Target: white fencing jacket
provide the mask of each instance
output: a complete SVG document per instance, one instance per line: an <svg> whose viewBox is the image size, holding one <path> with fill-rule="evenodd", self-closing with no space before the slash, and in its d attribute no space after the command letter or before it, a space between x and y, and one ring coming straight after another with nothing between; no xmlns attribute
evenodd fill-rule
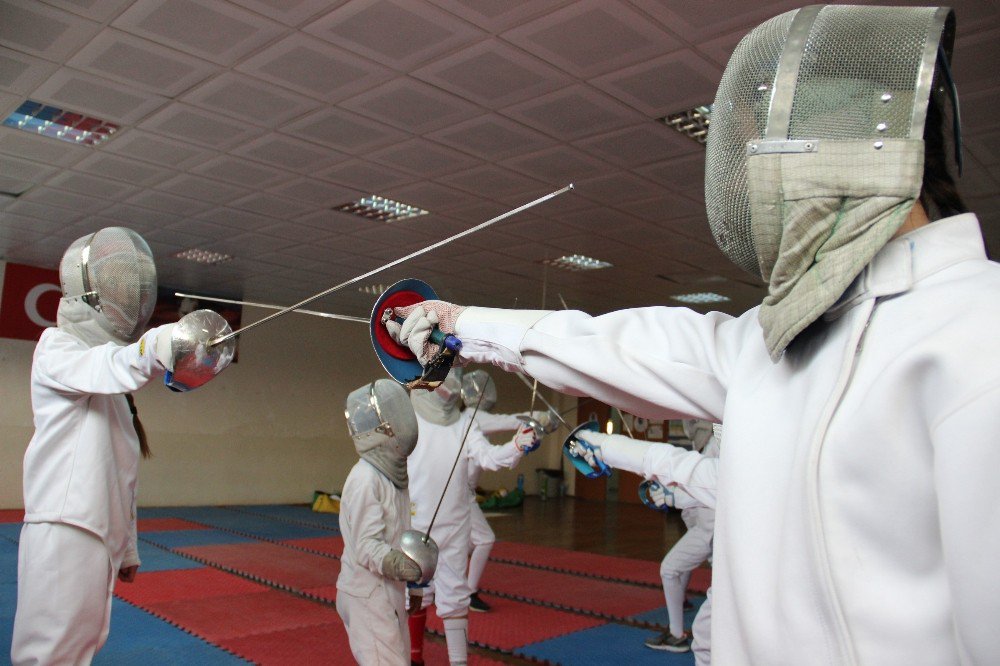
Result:
<svg viewBox="0 0 1000 666"><path fill-rule="evenodd" d="M485 436L507 431L516 431L522 424L515 414L495 414L481 410L476 412L475 420ZM478 461L478 456L468 456L468 483L472 496L475 497L479 479L483 470Z"/></svg>
<svg viewBox="0 0 1000 666"><path fill-rule="evenodd" d="M976 216L967 213L930 224L886 244L836 304L775 363L769 359L755 308L739 317L664 307L625 310L593 318L579 311L539 312L467 308L456 323L465 358L523 371L561 392L592 396L640 416L655 418L697 417L725 423L726 445L720 461L714 569L713 658L720 664L896 665L1000 663L1000 594L996 594L1000 553L1000 344L1000 266L986 259Z"/></svg>
<svg viewBox="0 0 1000 666"><path fill-rule="evenodd" d="M55 327L42 332L34 353L31 375L31 392L35 431L24 456L23 478L26 523L53 522L71 524L94 533L105 543L114 569L139 563L136 545L136 484L140 454L138 438L124 394L133 392L164 372L154 354L156 328L146 333L138 342L124 346L110 343L90 348L76 337Z"/></svg>

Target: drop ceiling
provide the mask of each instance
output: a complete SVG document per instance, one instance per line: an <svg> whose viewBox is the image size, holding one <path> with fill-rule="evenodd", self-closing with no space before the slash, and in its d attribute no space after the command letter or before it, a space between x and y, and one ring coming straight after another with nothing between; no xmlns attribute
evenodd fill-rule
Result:
<svg viewBox="0 0 1000 666"><path fill-rule="evenodd" d="M573 182L575 191L372 279L382 285L411 275L430 281L446 299L483 305L533 307L574 307L597 313L625 307L670 303L670 295L710 291L729 296L729 303L695 307L738 313L758 303L764 292L758 282L729 263L711 241L703 205L704 148L655 120L710 101L730 52L747 29L797 3L719 0L692 2L585 0L349 0L0 0L0 112L5 118L27 98L116 122L122 129L98 147L83 147L0 126L0 190L23 192L18 197L0 197L0 255L6 260L53 268L71 240L107 225L129 225L147 238L157 258L161 284L185 290L286 305ZM954 67L963 102L967 168L960 189L981 217L994 257L1000 250L1000 89L1000 8L985 0L955 1L959 28ZM428 210L431 214L388 224L332 211L333 207L373 193ZM328 296L316 308L364 316L373 297L356 289ZM614 263L603 270L567 272L542 263L572 253ZM231 255L227 263L209 267L173 257L193 247Z"/></svg>

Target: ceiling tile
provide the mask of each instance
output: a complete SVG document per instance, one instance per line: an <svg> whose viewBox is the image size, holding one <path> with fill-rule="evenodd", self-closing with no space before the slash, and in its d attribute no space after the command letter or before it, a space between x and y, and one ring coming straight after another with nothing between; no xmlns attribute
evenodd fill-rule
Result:
<svg viewBox="0 0 1000 666"><path fill-rule="evenodd" d="M558 146L552 148L503 161L502 164L552 184L566 185L577 180L596 176L608 169L606 164L576 149L566 146Z"/></svg>
<svg viewBox="0 0 1000 666"><path fill-rule="evenodd" d="M25 97L52 74L58 68L57 64L10 49L0 47L0 88Z"/></svg>
<svg viewBox="0 0 1000 666"><path fill-rule="evenodd" d="M262 14L289 26L298 26L306 20L314 17L318 14L327 11L337 4L342 3L346 0L333 1L329 0L229 0L254 12Z"/></svg>
<svg viewBox="0 0 1000 666"><path fill-rule="evenodd" d="M286 125L281 129L282 133L288 134L325 145L350 154L366 154L371 151L405 140L410 135L397 129L339 108L324 108Z"/></svg>
<svg viewBox="0 0 1000 666"><path fill-rule="evenodd" d="M397 145L371 153L369 159L423 177L433 177L469 168L479 164L477 160L460 152L423 139L412 139Z"/></svg>
<svg viewBox="0 0 1000 666"><path fill-rule="evenodd" d="M90 175L106 177L138 185L150 185L170 177L174 172L154 165L119 156L94 152L88 157L78 163L75 168Z"/></svg>
<svg viewBox="0 0 1000 666"><path fill-rule="evenodd" d="M47 137L34 135L15 129L0 126L0 152L30 159L39 162L65 167L69 167L95 152L93 148L75 145Z"/></svg>
<svg viewBox="0 0 1000 666"><path fill-rule="evenodd" d="M575 193L579 196L603 203L615 205L625 201L649 198L666 194L662 188L647 180L630 173L622 171L590 179L582 180L576 183Z"/></svg>
<svg viewBox="0 0 1000 666"><path fill-rule="evenodd" d="M279 169L241 158L228 155L222 155L191 168L192 173L201 174L247 187L256 188L264 187L299 177L298 175L286 170Z"/></svg>
<svg viewBox="0 0 1000 666"><path fill-rule="evenodd" d="M460 98L413 79L401 77L368 92L342 102L341 106L410 132L420 134L459 122L482 112L479 107Z"/></svg>
<svg viewBox="0 0 1000 666"><path fill-rule="evenodd" d="M543 134L496 114L486 114L426 135L431 139L458 149L487 161L499 160L517 154L541 149L553 145L554 141Z"/></svg>
<svg viewBox="0 0 1000 666"><path fill-rule="evenodd" d="M46 218L22 216L6 211L2 214L2 226L7 227L32 230L38 232L49 235L56 234L65 229L66 225L62 222Z"/></svg>
<svg viewBox="0 0 1000 666"><path fill-rule="evenodd" d="M975 133L993 129L1000 126L1000 120L995 110L1000 107L1000 85L996 87L967 95L961 96L961 115L963 129L970 132Z"/></svg>
<svg viewBox="0 0 1000 666"><path fill-rule="evenodd" d="M324 207L330 207L357 200L363 193L357 190L348 188L328 182L316 179L301 177L286 183L272 187L268 190L278 195Z"/></svg>
<svg viewBox="0 0 1000 666"><path fill-rule="evenodd" d="M488 164L470 169L465 169L459 172L436 179L448 185L462 189L478 196L489 197L523 195L527 193L535 194L539 196L547 191L548 184L496 165Z"/></svg>
<svg viewBox="0 0 1000 666"><path fill-rule="evenodd" d="M166 98L74 70L67 68L60 68L32 93L32 99L64 107L75 112L82 112L121 124L133 124L150 113L168 102Z"/></svg>
<svg viewBox="0 0 1000 666"><path fill-rule="evenodd" d="M367 160L355 159L337 165L318 174L323 178L369 194L376 194L388 188L397 186L413 181L416 177Z"/></svg>
<svg viewBox="0 0 1000 666"><path fill-rule="evenodd" d="M741 28L745 33L760 23L785 11L800 7L802 3L795 0L763 0L759 2L745 2L735 3L730 0L702 0L697 3L686 3L682 5L672 5L661 0L629 0L635 5L647 13L672 31L691 43L696 43L705 39Z"/></svg>
<svg viewBox="0 0 1000 666"><path fill-rule="evenodd" d="M660 223L668 220L698 215L704 215L704 205L680 195L672 194L662 197L658 197L646 200L630 202L624 202L618 206L620 209L650 221Z"/></svg>
<svg viewBox="0 0 1000 666"><path fill-rule="evenodd" d="M46 205L66 208L78 213L94 213L107 208L112 204L112 200L88 196L44 186L33 188L20 198L26 201Z"/></svg>
<svg viewBox="0 0 1000 666"><path fill-rule="evenodd" d="M624 167L642 165L698 151L704 152L701 145L664 124L653 121L648 121L644 124L575 142L573 145L592 154Z"/></svg>
<svg viewBox="0 0 1000 666"><path fill-rule="evenodd" d="M963 141L967 150L981 162L988 165L1000 164L1000 131L995 130L987 132L963 135ZM0 149L2 149L2 139L0 139Z"/></svg>
<svg viewBox="0 0 1000 666"><path fill-rule="evenodd" d="M743 28L735 31L709 40L698 42L695 46L695 50L716 64L724 68L728 63L731 56L739 42L747 34L747 29Z"/></svg>
<svg viewBox="0 0 1000 666"><path fill-rule="evenodd" d="M431 5L389 0L354 0L303 28L306 32L400 70L407 71L435 56L452 51L484 36L480 30Z"/></svg>
<svg viewBox="0 0 1000 666"><path fill-rule="evenodd" d="M698 201L704 201L705 155L704 151L697 151L691 155L669 159L661 162L635 169L636 172L654 181L675 192L683 194Z"/></svg>
<svg viewBox="0 0 1000 666"><path fill-rule="evenodd" d="M210 249L223 252L237 258L251 258L263 252L268 252L280 250L294 244L291 240L260 234L255 232L241 234L230 238L211 242L206 249Z"/></svg>
<svg viewBox="0 0 1000 666"><path fill-rule="evenodd" d="M296 223L324 231L336 235L349 235L367 228L372 224L372 220L341 212L328 209L316 210L295 218Z"/></svg>
<svg viewBox="0 0 1000 666"><path fill-rule="evenodd" d="M236 68L241 71L323 101L336 102L374 87L392 78L395 74L391 69L360 56L303 33L296 32L267 47L262 51L243 61Z"/></svg>
<svg viewBox="0 0 1000 666"><path fill-rule="evenodd" d="M231 65L244 56L285 33L287 29L279 24L232 5L208 0L139 0L112 22L113 26L184 52L224 65Z"/></svg>
<svg viewBox="0 0 1000 666"><path fill-rule="evenodd" d="M295 118L319 106L319 102L268 83L256 80L248 76L232 72L227 72L199 86L182 97L182 101L213 111L224 117L240 118L257 125L273 128L285 121Z"/></svg>
<svg viewBox="0 0 1000 666"><path fill-rule="evenodd" d="M201 161L214 154L200 146L185 143L137 129L125 129L114 136L112 140L101 146L101 150L110 152L173 168L182 168Z"/></svg>
<svg viewBox="0 0 1000 666"><path fill-rule="evenodd" d="M140 123L140 128L220 150L225 150L264 132L262 128L244 122L230 121L216 114L178 103L173 103Z"/></svg>
<svg viewBox="0 0 1000 666"><path fill-rule="evenodd" d="M205 220L214 224L241 231L250 231L273 224L277 218L270 217L230 207L218 207L195 216L199 220Z"/></svg>
<svg viewBox="0 0 1000 666"><path fill-rule="evenodd" d="M953 76L959 90L962 94L974 92L997 86L997 73L1000 69L1000 49L995 48L1000 41L1000 29L982 31L968 35L963 33L961 20L965 17L959 16L959 28L954 49L958 57L953 62ZM963 54L976 54L975 57L963 57Z"/></svg>
<svg viewBox="0 0 1000 666"><path fill-rule="evenodd" d="M269 133L232 151L235 154L256 160L271 166L308 174L344 160L347 156L320 146L276 133Z"/></svg>
<svg viewBox="0 0 1000 666"><path fill-rule="evenodd" d="M127 203L153 209L159 211L176 215L178 218L191 216L209 209L212 206L208 203L184 196L179 196L154 190L146 190L135 195L126 200Z"/></svg>
<svg viewBox="0 0 1000 666"><path fill-rule="evenodd" d="M151 41L109 28L103 31L68 61L72 67L168 97L175 97L194 85L214 74L220 69L217 65L164 47Z"/></svg>
<svg viewBox="0 0 1000 666"><path fill-rule="evenodd" d="M569 84L573 80L559 70L518 49L509 46L495 38L481 42L410 73L415 77L490 108L498 108L546 93Z"/></svg>
<svg viewBox="0 0 1000 666"><path fill-rule="evenodd" d="M623 2L610 2L606 0L584 0L503 33L503 38L581 78L588 78L675 50L681 45L677 38L657 26Z"/></svg>
<svg viewBox="0 0 1000 666"><path fill-rule="evenodd" d="M102 22L106 22L116 15L126 6L131 4L134 0L42 0L46 3L90 19Z"/></svg>
<svg viewBox="0 0 1000 666"><path fill-rule="evenodd" d="M66 170L48 181L47 185L82 194L90 195L102 198L120 200L132 195L138 191L138 187L110 179L96 177L83 173Z"/></svg>
<svg viewBox="0 0 1000 666"><path fill-rule="evenodd" d="M422 182L386 189L385 196L429 211L433 213L450 210L466 205L475 201L475 197L450 187L430 182ZM419 222L422 218L414 218Z"/></svg>
<svg viewBox="0 0 1000 666"><path fill-rule="evenodd" d="M591 84L605 91L640 111L648 118L657 118L697 106L710 104L714 101L716 89L721 78L723 68L700 57L691 50L687 49L591 80Z"/></svg>
<svg viewBox="0 0 1000 666"><path fill-rule="evenodd" d="M101 217L105 218L105 222L101 224L106 226L106 220L113 220L116 226L126 226L135 230L141 234L149 230L176 223L182 216L171 212L161 211L128 203L117 203L101 212Z"/></svg>
<svg viewBox="0 0 1000 666"><path fill-rule="evenodd" d="M83 211L51 205L41 202L31 200L21 197L13 203L8 205L2 215L15 214L47 220L65 227L71 225L83 218L86 213Z"/></svg>
<svg viewBox="0 0 1000 666"><path fill-rule="evenodd" d="M247 188L209 179L200 175L180 174L172 178L156 185L156 189L174 194L179 196L188 197L215 204L225 204L233 200L247 195L252 191Z"/></svg>
<svg viewBox="0 0 1000 666"><path fill-rule="evenodd" d="M41 183L57 172L57 167L43 164L6 155L0 155L0 177L7 179L14 179L24 183L24 187L16 190L3 186L0 190L11 193L18 194L22 192L33 184Z"/></svg>
<svg viewBox="0 0 1000 666"><path fill-rule="evenodd" d="M230 203L231 206L264 215L280 219L289 219L300 215L315 208L315 206L265 193L256 193Z"/></svg>
<svg viewBox="0 0 1000 666"><path fill-rule="evenodd" d="M562 5L568 4L568 0L430 0L435 4L491 33L497 33L540 14L547 13Z"/></svg>
<svg viewBox="0 0 1000 666"><path fill-rule="evenodd" d="M646 118L635 110L586 85L574 85L556 92L516 105L502 109L502 113L561 140L572 140L640 122Z"/></svg>
<svg viewBox="0 0 1000 666"><path fill-rule="evenodd" d="M102 29L100 24L32 0L0 0L0 15L3 19L0 23L0 43L16 50L57 62L63 61L96 35Z"/></svg>

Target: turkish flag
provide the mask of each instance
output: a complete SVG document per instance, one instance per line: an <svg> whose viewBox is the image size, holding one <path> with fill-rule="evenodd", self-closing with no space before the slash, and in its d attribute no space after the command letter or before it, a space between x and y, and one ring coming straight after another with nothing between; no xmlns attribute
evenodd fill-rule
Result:
<svg viewBox="0 0 1000 666"><path fill-rule="evenodd" d="M38 340L44 328L56 326L56 315L61 295L61 290L58 271L7 262L4 270L2 296L0 296L0 337L29 340Z"/></svg>

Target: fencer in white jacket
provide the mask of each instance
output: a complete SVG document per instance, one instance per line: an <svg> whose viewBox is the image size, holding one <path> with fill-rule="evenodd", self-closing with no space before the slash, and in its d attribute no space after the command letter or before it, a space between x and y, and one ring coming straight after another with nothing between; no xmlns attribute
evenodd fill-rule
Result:
<svg viewBox="0 0 1000 666"><path fill-rule="evenodd" d="M581 312L507 311L428 302L415 306L395 335L426 359L427 310L463 341L462 358L527 373L559 391L592 396L641 417L695 417L726 423L726 444L720 459L713 579L712 656L720 664L814 664L823 666L1000 663L1000 595L996 594L1000 493L994 471L1000 467L1000 352L995 333L1000 327L1000 266L987 259L977 217L966 212L947 168L950 50L955 16L946 8L827 6L797 9L763 23L740 42L724 74L714 107L706 161L706 196L710 223L720 248L735 262L769 282L764 303L738 317L663 306L628 310L593 317ZM882 119L889 109L902 111L898 134L888 135ZM907 72L886 92L885 72L903 61ZM824 132L818 151L811 128Z"/></svg>
<svg viewBox="0 0 1000 666"><path fill-rule="evenodd" d="M429 535L439 546L438 566L430 587L423 592L426 600L432 594L437 614L444 622L450 664L457 665L467 662L467 619L470 591L465 577L470 536L469 459L475 459L480 468L493 471L516 465L527 450L536 445L535 434L524 427L505 445L492 445L473 420L473 410L459 411L461 383L452 373L435 391L414 391L410 396L418 420L419 440L415 450L408 459L413 528L426 533L440 499L440 509ZM414 607L415 603L411 596L410 603L411 661L422 663L422 643L425 612ZM455 465L463 436L469 430L462 456ZM448 481L454 463L454 475Z"/></svg>
<svg viewBox="0 0 1000 666"><path fill-rule="evenodd" d="M406 459L417 443L417 423L406 390L392 380L380 379L351 393L345 403L349 430L360 458L348 475L341 496L340 527L345 542L337 584L337 610L347 628L352 654L359 665L405 666L409 664L409 636L405 605L405 582L420 580L420 567L400 550L400 537L410 526L410 505Z"/></svg>

